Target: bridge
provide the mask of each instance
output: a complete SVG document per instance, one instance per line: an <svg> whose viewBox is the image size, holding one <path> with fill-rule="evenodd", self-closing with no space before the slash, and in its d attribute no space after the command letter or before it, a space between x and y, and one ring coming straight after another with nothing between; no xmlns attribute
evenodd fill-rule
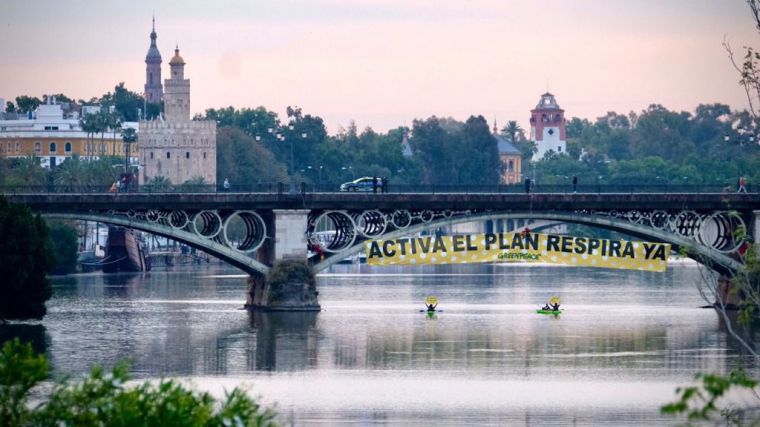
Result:
<svg viewBox="0 0 760 427"><path fill-rule="evenodd" d="M489 221L497 225L516 220L541 220L581 224L620 232L649 241L669 243L699 262L729 277L744 267L739 248L752 239L760 242L760 194L714 192L708 193L485 193L307 193L260 193L6 193L5 197L12 203L24 203L34 211L50 217L94 221L132 228L167 237L204 251L229 263L255 277L263 277L279 260L290 259L308 261L316 271L324 270L340 260L364 250L364 242L369 239L392 239L461 223ZM325 256L315 256L307 250L316 242L317 236L322 236L320 248ZM741 236L735 232L740 229L746 231Z"/></svg>

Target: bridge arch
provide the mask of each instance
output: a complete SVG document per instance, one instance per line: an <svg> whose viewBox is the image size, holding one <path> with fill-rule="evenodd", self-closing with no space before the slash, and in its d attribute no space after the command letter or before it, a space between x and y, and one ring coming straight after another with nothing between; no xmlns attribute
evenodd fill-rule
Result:
<svg viewBox="0 0 760 427"><path fill-rule="evenodd" d="M480 212L469 215L446 217L427 222L423 221L405 228L388 232L377 238L394 239L416 234L427 230L469 222L479 222L491 220L514 219L530 219L554 221L587 225L618 232L622 232L635 237L653 241L669 243L679 248L683 248L687 256L721 274L732 276L737 272L744 268L742 263L717 250L704 245L692 239L663 230L611 216L602 216L591 213L561 212ZM320 271L324 270L343 259L358 253L364 250L366 240L357 240L356 244L314 265L315 270Z"/></svg>
<svg viewBox="0 0 760 427"><path fill-rule="evenodd" d="M266 275L271 268L247 255L245 251L236 251L212 239L206 237L201 233L187 231L183 228L173 227L131 218L127 216L102 213L45 213L44 216L50 218L72 220L86 220L121 226L147 232L175 240L208 253L238 268L251 275L257 274ZM217 230L215 234L220 234Z"/></svg>

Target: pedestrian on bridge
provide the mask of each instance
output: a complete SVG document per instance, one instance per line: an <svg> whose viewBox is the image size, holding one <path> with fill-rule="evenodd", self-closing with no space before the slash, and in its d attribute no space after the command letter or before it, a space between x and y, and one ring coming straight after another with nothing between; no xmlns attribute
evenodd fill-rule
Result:
<svg viewBox="0 0 760 427"><path fill-rule="evenodd" d="M577 176L573 176L572 185L573 193L577 193L577 188L578 180Z"/></svg>
<svg viewBox="0 0 760 427"><path fill-rule="evenodd" d="M742 175L739 179L738 184L738 189L737 193L747 193L746 186L746 178L743 176Z"/></svg>
<svg viewBox="0 0 760 427"><path fill-rule="evenodd" d="M531 179L527 177L525 179L525 190L526 194L529 194L531 191Z"/></svg>

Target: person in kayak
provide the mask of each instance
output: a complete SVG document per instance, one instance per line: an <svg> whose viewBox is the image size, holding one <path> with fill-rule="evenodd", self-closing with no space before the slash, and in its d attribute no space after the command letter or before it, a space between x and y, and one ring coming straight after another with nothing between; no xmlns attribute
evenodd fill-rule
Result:
<svg viewBox="0 0 760 427"><path fill-rule="evenodd" d="M549 305L548 303L546 304L542 307L542 310L547 310L547 311L552 309Z"/></svg>
<svg viewBox="0 0 760 427"><path fill-rule="evenodd" d="M560 302L556 302L552 304L551 309L554 311L559 311L560 304L558 303Z"/></svg>
<svg viewBox="0 0 760 427"><path fill-rule="evenodd" d="M435 304L427 304L427 311L428 313L435 312L436 306L437 308L437 303Z"/></svg>

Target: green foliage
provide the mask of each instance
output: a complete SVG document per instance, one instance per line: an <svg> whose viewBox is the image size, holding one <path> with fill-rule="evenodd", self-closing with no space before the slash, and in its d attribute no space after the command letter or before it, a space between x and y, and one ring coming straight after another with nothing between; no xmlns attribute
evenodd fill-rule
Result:
<svg viewBox="0 0 760 427"><path fill-rule="evenodd" d="M75 156L66 160L62 163L53 171L44 171L51 176L56 190L63 192L71 191L76 192L96 190L101 191L107 190L111 184L118 179L119 168L122 164L123 160L117 157L104 156L97 160L82 160L79 156Z"/></svg>
<svg viewBox="0 0 760 427"><path fill-rule="evenodd" d="M9 169L5 175L5 180L4 185L25 187L26 186L42 186L46 184L48 179L48 174L46 170L40 166L39 157L23 157L9 160Z"/></svg>
<svg viewBox="0 0 760 427"><path fill-rule="evenodd" d="M0 427L29 425L32 413L29 406L29 391L41 381L47 378L49 370L48 362L44 356L35 354L30 343L23 344L16 338L5 343L0 352Z"/></svg>
<svg viewBox="0 0 760 427"><path fill-rule="evenodd" d="M142 191L149 192L164 192L172 190L172 184L170 179L166 177L162 176L156 176L152 178L146 183L142 187Z"/></svg>
<svg viewBox="0 0 760 427"><path fill-rule="evenodd" d="M678 388L676 392L679 397L677 401L661 406L661 412L665 414L678 415L686 415L690 421L709 420L718 415L722 416L729 422L740 425L742 415L747 409L719 408L718 402L730 389L735 388L746 389L750 391L757 397L753 389L758 385L758 381L749 378L743 370L736 370L731 372L726 376L698 373L695 379L702 383L691 387Z"/></svg>
<svg viewBox="0 0 760 427"><path fill-rule="evenodd" d="M68 274L76 271L78 260L77 232L73 225L63 221L53 220L48 222L49 231L48 244L53 254L55 261L50 270L51 274Z"/></svg>
<svg viewBox="0 0 760 427"><path fill-rule="evenodd" d="M316 277L314 271L310 266L303 262L292 260L284 260L274 265L266 277L266 281L269 286L269 301L275 303L282 300L292 290L288 288L290 284L298 284L296 285L306 284L309 289L316 290Z"/></svg>
<svg viewBox="0 0 760 427"><path fill-rule="evenodd" d="M36 97L23 96L19 96L15 98L17 111L20 113L27 113L36 109L43 101Z"/></svg>
<svg viewBox="0 0 760 427"><path fill-rule="evenodd" d="M44 356L35 354L29 344L22 344L16 339L5 344L0 355L0 426L59 426L63 425L82 426L220 426L274 426L275 411L262 407L242 390L237 388L225 394L224 401L218 402L209 394L192 390L175 380L148 381L133 387L126 385L129 379L127 363L121 363L108 372L99 367L94 367L89 376L76 384L64 379L54 387L38 406L32 407L28 404L30 390L48 376L48 363Z"/></svg>
<svg viewBox="0 0 760 427"><path fill-rule="evenodd" d="M51 286L46 274L52 265L53 257L48 244L48 228L39 216L35 217L27 206L8 203L4 197L0 196L0 261L0 312L0 319L41 319L46 313L45 302L51 297Z"/></svg>
<svg viewBox="0 0 760 427"><path fill-rule="evenodd" d="M287 178L286 167L275 159L274 155L265 147L263 143L239 129L228 127L222 127L217 134L217 182L223 182L227 177L233 186L244 186L257 183L286 182Z"/></svg>

